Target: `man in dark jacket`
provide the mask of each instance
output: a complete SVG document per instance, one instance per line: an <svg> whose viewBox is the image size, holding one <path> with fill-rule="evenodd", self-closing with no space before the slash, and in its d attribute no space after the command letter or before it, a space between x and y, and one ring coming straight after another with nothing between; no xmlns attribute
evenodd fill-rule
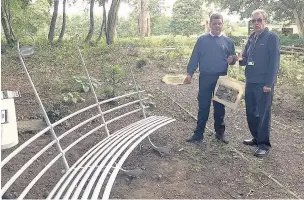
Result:
<svg viewBox="0 0 304 200"><path fill-rule="evenodd" d="M258 157L263 157L267 154L271 146L269 138L270 133L271 109L274 87L279 69L280 57L280 44L278 36L266 27L267 15L264 10L255 10L252 14L252 18L251 22L255 32L251 34L246 45L241 58L239 58L240 65L245 66L246 84L245 95L247 122L253 139L244 140L244 145L257 146L259 148L255 151L254 155Z"/></svg>
<svg viewBox="0 0 304 200"><path fill-rule="evenodd" d="M223 23L223 18L221 14L212 14L210 17L210 33L200 36L197 41L194 48L189 62L187 68L187 76L184 83L191 83L191 79L198 66L200 71L199 82L199 88L198 101L199 107L197 125L193 135L186 141L191 142L199 142L203 141L206 123L208 119L212 96L219 76L226 75L227 73L228 64L235 64L237 58L235 55L235 50L233 42L231 39L221 34ZM224 133L225 129L224 119L225 113L225 108L223 104L213 101L214 111L214 127L216 134L216 138L225 143L228 143L228 139Z"/></svg>

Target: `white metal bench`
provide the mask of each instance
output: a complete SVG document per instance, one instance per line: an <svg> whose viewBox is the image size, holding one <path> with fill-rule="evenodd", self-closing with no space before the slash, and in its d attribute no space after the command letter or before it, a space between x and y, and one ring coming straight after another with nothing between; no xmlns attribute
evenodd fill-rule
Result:
<svg viewBox="0 0 304 200"><path fill-rule="evenodd" d="M144 98L140 97L143 91L139 91L135 83L137 91L132 93L99 102L91 82L90 81L91 89L95 97L96 103L69 115L52 124L49 119L26 67L18 46L19 58L33 88L35 94L43 113L47 126L44 130L41 131L25 142L5 158L1 162L2 174L5 165L32 142L46 133L50 132L52 137L52 141L39 151L18 170L1 188L1 195L2 197L17 180L20 175L25 172L27 168L49 149L55 144L59 153L49 162L45 164L44 168L31 180L30 180L25 188L16 198L20 199L24 199L37 182L59 159L62 159L65 167L65 172L56 185L49 194L47 199L98 199L96 198L108 199L115 179L124 162L132 151L143 140L158 129L174 121L171 117L155 116L146 117L145 112L145 107L143 103ZM65 153L90 135L98 131L103 128L107 134L105 138L89 149L71 166L69 166ZM54 128L59 125L75 116L94 109L98 108L98 114L82 122L66 131L58 137L56 134ZM61 140L81 127L97 118L101 118L102 123L81 136L64 148L60 145ZM143 114L144 118L121 129L111 134L108 129L109 124L129 115L141 111ZM101 105L111 101L125 98L136 95L139 99L118 106L105 111L101 111ZM105 115L123 108L140 104L138 108L111 119L105 120ZM79 49L78 47L84 69L89 81L90 78ZM152 145L155 146L149 138ZM132 72L134 82L134 77Z"/></svg>

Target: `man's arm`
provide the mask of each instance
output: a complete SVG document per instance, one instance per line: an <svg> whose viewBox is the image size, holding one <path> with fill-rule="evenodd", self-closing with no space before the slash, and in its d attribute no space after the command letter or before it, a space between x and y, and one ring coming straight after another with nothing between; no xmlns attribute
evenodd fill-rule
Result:
<svg viewBox="0 0 304 200"><path fill-rule="evenodd" d="M279 69L280 59L280 41L277 35L273 34L272 33L269 37L267 44L267 46L270 58L268 72L266 83L265 87L272 87L276 80Z"/></svg>
<svg viewBox="0 0 304 200"><path fill-rule="evenodd" d="M231 40L230 48L229 53L230 51L230 54L228 58L228 64L230 65L234 65L236 62L238 58L237 57L235 51L235 47L233 41Z"/></svg>
<svg viewBox="0 0 304 200"><path fill-rule="evenodd" d="M239 58L239 65L242 66L246 66L247 64L247 51L249 47L249 40L248 40L245 46L245 48L243 52L242 53L241 58Z"/></svg>
<svg viewBox="0 0 304 200"><path fill-rule="evenodd" d="M199 61L200 47L200 39L198 39L195 45L191 56L187 67L187 74L191 76L192 77L194 73L198 66Z"/></svg>

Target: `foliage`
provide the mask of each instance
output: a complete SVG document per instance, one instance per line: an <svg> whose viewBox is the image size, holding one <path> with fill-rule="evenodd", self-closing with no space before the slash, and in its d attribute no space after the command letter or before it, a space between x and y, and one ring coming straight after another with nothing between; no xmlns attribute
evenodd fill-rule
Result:
<svg viewBox="0 0 304 200"><path fill-rule="evenodd" d="M105 74L106 80L108 86L105 88L104 92L106 96L106 98L112 98L116 96L117 92L117 90L122 82L125 75L125 73L123 69L118 65L113 65L115 66L107 66L105 70Z"/></svg>
<svg viewBox="0 0 304 200"><path fill-rule="evenodd" d="M163 11L166 11L166 7L164 3L166 1L164 0L149 0L149 6L148 6L151 16L158 15L165 12ZM139 13L140 9L140 0L126 0L129 5L134 9L133 12L134 13Z"/></svg>
<svg viewBox="0 0 304 200"><path fill-rule="evenodd" d="M159 14L151 17L151 34L154 35L167 35L171 33L170 22L171 24L171 17L167 16L163 14Z"/></svg>
<svg viewBox="0 0 304 200"><path fill-rule="evenodd" d="M52 105L48 108L47 108L46 112L49 119L51 123L53 123L61 119L66 116L70 113L70 111L67 106L64 105L60 103L56 103Z"/></svg>
<svg viewBox="0 0 304 200"><path fill-rule="evenodd" d="M245 41L247 42L248 37L246 36L234 36L228 35L233 41L235 45L235 46L239 46L243 45Z"/></svg>
<svg viewBox="0 0 304 200"><path fill-rule="evenodd" d="M304 39L299 37L299 35L297 34L290 35L286 36L282 34L282 33L278 31L273 31L277 33L280 39L280 42L281 46L291 46L293 45L297 47L304 47ZM242 45L245 42L243 41L247 41L248 37L246 36L238 36L228 35L234 42L235 45L238 46Z"/></svg>
<svg viewBox="0 0 304 200"><path fill-rule="evenodd" d="M242 18L247 18L251 17L252 11L256 9L263 9L267 10L269 14L271 14L272 19L296 23L301 34L302 37L304 33L304 1L296 0L261 0L257 1L245 0L237 0L233 1L227 0L207 0L211 3L217 3L223 10L228 9L232 13L239 13Z"/></svg>
<svg viewBox="0 0 304 200"><path fill-rule="evenodd" d="M286 46L291 46L293 45L299 47L303 47L304 49L304 38L301 38L297 35L292 35L290 36L280 36L280 41L281 45Z"/></svg>
<svg viewBox="0 0 304 200"><path fill-rule="evenodd" d="M203 15L202 12L202 1L200 0L176 0L173 6L173 11L171 27L174 34L184 35L189 36L193 34L198 34L203 32L201 24Z"/></svg>
<svg viewBox="0 0 304 200"><path fill-rule="evenodd" d="M64 103L68 104L72 104L72 103L76 104L78 102L84 102L85 100L82 96L81 98L81 94L78 92L67 92L69 93L65 93L62 95L62 99Z"/></svg>
<svg viewBox="0 0 304 200"><path fill-rule="evenodd" d="M147 65L148 61L145 59L138 59L136 62L136 66L137 68L141 68Z"/></svg>
<svg viewBox="0 0 304 200"><path fill-rule="evenodd" d="M29 4L25 2L27 1L13 0L8 0L9 4L9 8L11 13L11 17L12 27L17 38L19 38L26 34L36 35L40 32L38 31L42 31L47 27L49 18L49 12L48 14L49 6L47 0L40 0L38 1L34 4Z"/></svg>
<svg viewBox="0 0 304 200"><path fill-rule="evenodd" d="M133 17L128 17L130 18L120 18L117 25L117 35L120 37L134 37L138 35L138 29L137 18Z"/></svg>
<svg viewBox="0 0 304 200"><path fill-rule="evenodd" d="M76 82L80 84L81 90L81 92L88 92L90 89L90 84L88 79L86 78L88 77L82 76L73 76L73 78ZM96 78L92 77L91 76L91 81L94 88L95 90L100 84Z"/></svg>

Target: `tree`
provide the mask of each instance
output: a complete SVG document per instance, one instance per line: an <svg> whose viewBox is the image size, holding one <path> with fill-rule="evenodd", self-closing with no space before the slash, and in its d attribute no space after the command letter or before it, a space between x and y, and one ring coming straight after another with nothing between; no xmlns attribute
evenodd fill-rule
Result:
<svg viewBox="0 0 304 200"><path fill-rule="evenodd" d="M66 24L66 4L67 0L63 0L63 18L61 30L58 41L61 42L65 32Z"/></svg>
<svg viewBox="0 0 304 200"><path fill-rule="evenodd" d="M138 28L139 34L141 37L145 37L150 36L151 32L150 25L150 15L149 4L149 0L141 0L139 1L140 5L140 10L138 20Z"/></svg>
<svg viewBox="0 0 304 200"><path fill-rule="evenodd" d="M1 3L1 22L4 33L7 43L8 44L13 44L15 41L15 37L12 29L11 22L11 10L9 5L9 1L5 0L2 0Z"/></svg>
<svg viewBox="0 0 304 200"><path fill-rule="evenodd" d="M295 22L297 26L300 37L304 37L304 1L302 0L282 0L278 1L276 0L272 0L267 6L268 9L274 12L274 19L285 20L287 20L291 22Z"/></svg>
<svg viewBox="0 0 304 200"><path fill-rule="evenodd" d="M132 15L127 18L121 18L118 20L117 27L117 34L121 37L134 37L138 36L138 17L134 15Z"/></svg>
<svg viewBox="0 0 304 200"><path fill-rule="evenodd" d="M155 16L151 17L151 34L154 35L166 35L171 33L170 26L171 21L171 17L167 16L163 14L159 14L157 15L153 15Z"/></svg>
<svg viewBox="0 0 304 200"><path fill-rule="evenodd" d="M34 36L40 30L44 30L48 26L49 22L49 10L50 4L48 4L47 0L41 0L34 2L36 3L31 3L27 0L2 0L1 3L1 22L4 34L8 44L14 44L16 40L21 38L27 34Z"/></svg>
<svg viewBox="0 0 304 200"><path fill-rule="evenodd" d="M165 16L163 13L166 9L165 3L164 5L165 0L125 0L133 9L133 11L131 15L136 16L137 20L138 31L138 35L139 35L143 37L152 35L151 34L151 29L153 32L151 25L154 25L150 22L152 22L152 18L154 18L157 16ZM127 21L124 21L124 25L125 23ZM123 31L121 30L121 32L125 32Z"/></svg>
<svg viewBox="0 0 304 200"><path fill-rule="evenodd" d="M108 45L113 43L114 39L116 25L117 21L118 9L120 4L120 0L112 0L112 1L109 12L108 16L107 25L107 32L106 37L107 43Z"/></svg>
<svg viewBox="0 0 304 200"><path fill-rule="evenodd" d="M86 42L90 41L93 35L94 31L94 4L95 0L90 0L90 28L87 36L85 40L85 42Z"/></svg>
<svg viewBox="0 0 304 200"><path fill-rule="evenodd" d="M304 0L253 0L255 1L249 0L237 0L233 1L227 0L209 0L210 3L215 2L223 9L227 9L231 12L235 12L241 14L242 19L250 16L253 10L260 8L267 10L271 16L275 19L279 19L280 21L295 22L297 25L299 32L299 36L304 37Z"/></svg>
<svg viewBox="0 0 304 200"><path fill-rule="evenodd" d="M51 43L52 42L54 38L55 32L56 23L58 14L59 0L54 0L54 8L52 17L50 25L50 27L48 35L48 39Z"/></svg>
<svg viewBox="0 0 304 200"><path fill-rule="evenodd" d="M171 26L172 30L174 34L186 35L188 36L192 34L197 34L201 32L202 32L202 26L201 24L203 16L202 7L203 2L200 0L176 0L174 4L173 5L173 12Z"/></svg>
<svg viewBox="0 0 304 200"><path fill-rule="evenodd" d="M97 41L97 42L101 40L103 31L104 31L104 32L106 36L107 28L107 17L106 8L105 6L106 0L101 0L100 4L102 4L103 9L103 13L102 22L100 30L99 35L96 41Z"/></svg>

